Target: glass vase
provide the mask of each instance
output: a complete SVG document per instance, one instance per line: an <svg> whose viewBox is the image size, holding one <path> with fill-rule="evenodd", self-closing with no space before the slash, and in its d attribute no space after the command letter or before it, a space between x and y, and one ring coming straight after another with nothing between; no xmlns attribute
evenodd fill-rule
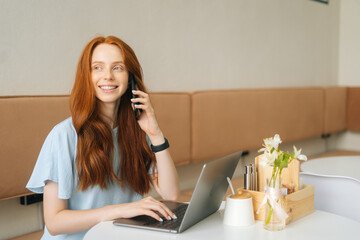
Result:
<svg viewBox="0 0 360 240"><path fill-rule="evenodd" d="M277 179L276 183L274 184L269 184L269 185L266 190L266 194L267 200L265 205L265 209L264 228L267 230L274 231L278 231L284 229L286 225L285 222L287 215L283 208L283 204L281 186L281 179Z"/></svg>

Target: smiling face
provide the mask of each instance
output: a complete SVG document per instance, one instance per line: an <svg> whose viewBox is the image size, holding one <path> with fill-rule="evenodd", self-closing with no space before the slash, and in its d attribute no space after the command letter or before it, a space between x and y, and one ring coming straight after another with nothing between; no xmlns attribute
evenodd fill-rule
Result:
<svg viewBox="0 0 360 240"><path fill-rule="evenodd" d="M120 99L127 89L128 85L128 72L126 69L123 59L122 53L119 47L115 45L103 43L97 46L94 50L92 55L91 66L91 75L93 86L94 84L96 98L98 99L102 108L113 109L115 112L120 102Z"/></svg>

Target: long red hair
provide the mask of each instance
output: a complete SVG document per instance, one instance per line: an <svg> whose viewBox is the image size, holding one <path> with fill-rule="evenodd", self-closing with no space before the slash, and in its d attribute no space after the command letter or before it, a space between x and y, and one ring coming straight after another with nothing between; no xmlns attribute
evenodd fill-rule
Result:
<svg viewBox="0 0 360 240"><path fill-rule="evenodd" d="M122 52L123 60L127 70L133 74L138 88L146 93L146 89L143 83L143 76L141 67L137 58L131 47L121 40L113 36L107 37L97 37L90 41L85 47L81 55L78 63L75 81L70 98L70 108L73 124L76 130L78 136L76 160L76 164L79 183L78 190L86 190L88 187L98 185L103 189L107 188L108 184L115 182L119 182L123 186L128 185L131 189L140 194L144 194L150 190L150 176L147 174L151 166L155 166L156 161L154 155L150 149L146 139L146 135L141 129L136 121L130 100L132 96L130 88L122 95L119 106L117 120L118 128L117 132L119 149L121 158L121 163L118 170L113 168L114 150L114 144L111 127L102 120L95 95L95 90L92 84L91 77L91 63L93 51L98 45L103 43L112 44L118 46Z"/></svg>

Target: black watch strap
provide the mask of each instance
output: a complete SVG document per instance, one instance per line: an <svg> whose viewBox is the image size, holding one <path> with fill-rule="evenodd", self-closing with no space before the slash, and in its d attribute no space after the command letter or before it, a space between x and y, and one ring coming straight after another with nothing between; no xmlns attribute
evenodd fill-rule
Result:
<svg viewBox="0 0 360 240"><path fill-rule="evenodd" d="M168 148L169 148L169 143L167 139L165 138L164 137L165 141L163 144L155 146L151 144L151 146L150 146L153 153L154 151L154 153L162 151Z"/></svg>

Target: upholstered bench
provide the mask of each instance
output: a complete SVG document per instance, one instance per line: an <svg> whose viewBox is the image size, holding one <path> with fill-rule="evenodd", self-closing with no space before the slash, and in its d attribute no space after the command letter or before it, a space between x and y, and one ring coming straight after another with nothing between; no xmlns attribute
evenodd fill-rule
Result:
<svg viewBox="0 0 360 240"><path fill-rule="evenodd" d="M37 240L41 239L42 236L44 231L43 230L39 230L37 231L23 235L16 237L8 239L9 240Z"/></svg>
<svg viewBox="0 0 360 240"><path fill-rule="evenodd" d="M308 88L250 89L167 93L151 93L151 99L160 125L164 133L170 142L173 160L178 167L198 165L206 161L238 150L251 151L257 150L261 145L263 138L272 136L276 133L280 134L284 143L288 143L308 139L326 137L346 131L360 132L360 112L358 108L360 101L360 88L334 87L310 87ZM25 187L31 173L44 140L54 125L70 116L68 108L68 96L15 96L13 97L0 97L0 127L1 131L0 150L0 201L32 194ZM37 231L12 239L39 239L43 231ZM184 188L179 201L189 201L192 194L192 187ZM243 187L242 177L233 179L234 188ZM327 154L358 154L358 151L337 151L337 153L324 153Z"/></svg>

